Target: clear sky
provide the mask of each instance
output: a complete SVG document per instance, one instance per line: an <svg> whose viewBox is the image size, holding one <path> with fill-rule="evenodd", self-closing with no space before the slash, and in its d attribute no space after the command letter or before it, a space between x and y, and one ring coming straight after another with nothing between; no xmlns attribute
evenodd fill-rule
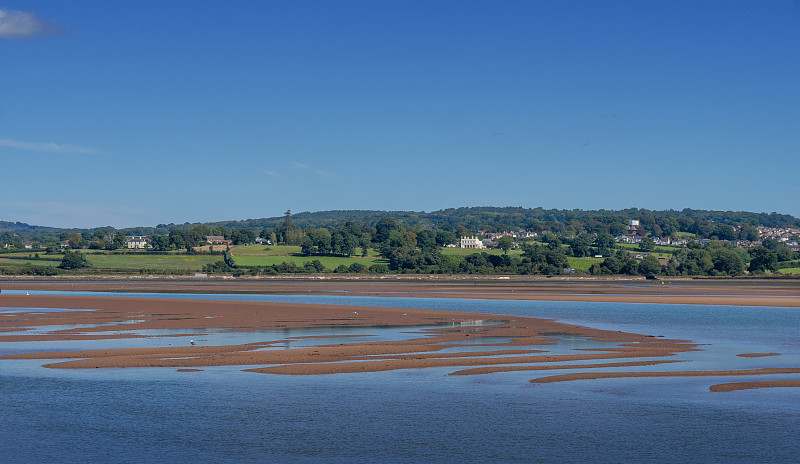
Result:
<svg viewBox="0 0 800 464"><path fill-rule="evenodd" d="M124 1L0 0L0 219L56 227L130 226L270 217L292 212L349 209L430 211L459 206L511 206L580 209L620 208L742 210L800 215L800 3L793 0L711 0L481 1L459 0Z"/></svg>

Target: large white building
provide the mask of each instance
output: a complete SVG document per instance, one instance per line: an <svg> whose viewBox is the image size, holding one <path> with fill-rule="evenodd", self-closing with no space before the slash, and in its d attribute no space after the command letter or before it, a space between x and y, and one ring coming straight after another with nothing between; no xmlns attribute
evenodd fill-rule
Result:
<svg viewBox="0 0 800 464"><path fill-rule="evenodd" d="M460 239L459 246L460 248L477 249L484 249L485 247L482 241L476 237L463 237Z"/></svg>
<svg viewBox="0 0 800 464"><path fill-rule="evenodd" d="M127 248L132 249L142 249L147 248L148 238L144 236L134 236L130 237L127 237Z"/></svg>

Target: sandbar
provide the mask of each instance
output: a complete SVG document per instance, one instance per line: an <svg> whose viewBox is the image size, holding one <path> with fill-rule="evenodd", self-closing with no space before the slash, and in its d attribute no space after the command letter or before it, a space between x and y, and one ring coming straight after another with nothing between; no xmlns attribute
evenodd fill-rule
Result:
<svg viewBox="0 0 800 464"><path fill-rule="evenodd" d="M0 307L25 309L0 315L0 342L119 339L143 337L135 331L150 329L181 329L183 339L192 334L200 335L212 329L243 332L304 327L407 327L412 336L406 340L343 343L347 334L338 335L335 343L280 350L272 349L285 340L270 339L238 345L212 346L181 345L175 335L157 337L162 347L20 353L0 357L4 359L34 359L46 361L46 368L97 368L170 367L182 372L198 372L209 366L241 366L244 371L278 375L316 375L450 367L449 375L487 375L500 372L569 369L581 372L532 379L536 383L571 380L622 377L721 376L797 374L800 370L792 367L770 369L666 372L596 372L596 368L654 366L686 361L670 359L680 353L703 349L690 340L669 340L649 335L603 330L540 319L475 313L333 305L155 298L89 296L20 295L0 294ZM499 298L548 299L577 298L581 301L634 300L655 295L639 295L639 285L629 294L578 295L561 293L560 298L541 292L542 286L524 296L512 291L494 295ZM548 347L565 334L612 343L608 348L562 354L549 353ZM441 289L432 294L429 283L361 284L361 293L387 295L401 287L417 296L445 295ZM779 386L800 386L793 380L731 383L731 387L715 386L712 391ZM485 297L488 290L497 290L493 282L456 285L481 291L448 293L448 298ZM798 304L791 287L780 285L760 297L771 303L782 299ZM692 286L691 290L672 288L670 294L657 296L663 302L675 302L675 296L706 304L704 299L688 294L702 287ZM726 297L731 290L717 288L709 298L719 301L732 298L755 305L748 292ZM78 284L107 292L112 283L60 282L48 287ZM42 333L25 334L26 329L47 326L68 326L80 323L81 328L62 328ZM329 292L342 295L341 282L327 282L327 290L307 289L306 293ZM264 283L248 283L234 287L243 292L253 292ZM744 353L750 357L772 356L778 353ZM171 282L170 289L197 291ZM221 288L203 281L205 292ZM448 352L445 348L464 347L462 352ZM166 285L157 281L155 286L165 292ZM45 308L58 308L64 311L36 311ZM509 291L533 284L524 282ZM154 282L143 282L150 292ZM555 284L563 293L569 288ZM596 282L588 286L600 288Z"/></svg>
<svg viewBox="0 0 800 464"><path fill-rule="evenodd" d="M635 277L623 278L512 276L447 276L425 275L370 276L369 275L344 277L318 276L214 279L166 278L103 278L87 279L43 278L0 281L0 289L74 291L218 293L295 294L400 297L453 298L608 302L665 304L686 304L800 307L800 279L708 279L668 278L653 280Z"/></svg>

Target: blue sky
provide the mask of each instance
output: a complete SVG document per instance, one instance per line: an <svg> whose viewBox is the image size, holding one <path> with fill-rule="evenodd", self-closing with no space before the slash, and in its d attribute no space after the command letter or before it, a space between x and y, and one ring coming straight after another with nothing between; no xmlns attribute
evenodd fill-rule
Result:
<svg viewBox="0 0 800 464"><path fill-rule="evenodd" d="M459 206L512 206L579 209L621 208L738 210L800 214L800 2L789 0L768 1L538 1L118 1L0 0L0 219L61 227L127 226L272 217L290 210L368 209L429 211Z"/></svg>

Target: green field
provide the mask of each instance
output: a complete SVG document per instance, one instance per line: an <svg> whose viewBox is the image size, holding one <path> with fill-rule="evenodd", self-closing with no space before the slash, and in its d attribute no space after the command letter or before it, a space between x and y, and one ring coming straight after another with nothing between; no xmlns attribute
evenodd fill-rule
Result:
<svg viewBox="0 0 800 464"><path fill-rule="evenodd" d="M299 255L301 252L301 246L292 246L278 245L274 246L254 245L244 245L242 246L236 246L231 248L231 255L235 257L244 256L256 256L260 257L267 256L288 256Z"/></svg>
<svg viewBox="0 0 800 464"><path fill-rule="evenodd" d="M87 271L121 271L125 272L136 271L177 272L175 273L200 272L203 265L215 262L223 258L219 255L154 254L143 252L135 252L123 254L102 254L102 252L91 250L83 250L86 257L91 266ZM4 265L23 265L27 263L36 266L60 266L63 255L59 254L47 255L41 254L41 259L17 259L0 261ZM27 258L30 253L17 253L8 256L18 256Z"/></svg>
<svg viewBox="0 0 800 464"><path fill-rule="evenodd" d="M579 257L568 257L568 263L570 267L575 269L578 271L587 272L593 264L599 264L603 262L605 258Z"/></svg>
<svg viewBox="0 0 800 464"><path fill-rule="evenodd" d="M145 254L119 254L109 255L87 254L88 261L94 269L122 270L123 271L144 270L186 272L199 272L203 265L213 263L222 259L221 255L185 255L169 254L165 255Z"/></svg>
<svg viewBox="0 0 800 464"><path fill-rule="evenodd" d="M332 270L341 265L349 267L353 263L357 262L367 267L379 263L387 263L388 261L378 258L344 257L314 256L266 256L262 257L244 256L235 256L234 260L237 266L266 266L288 262L293 262L299 266L307 262L315 260L319 260L327 269Z"/></svg>
<svg viewBox="0 0 800 464"><path fill-rule="evenodd" d="M781 274L800 274L800 267L795 267L793 268L787 268L779 269L777 272Z"/></svg>
<svg viewBox="0 0 800 464"><path fill-rule="evenodd" d="M477 253L481 253L484 252L490 255L503 255L503 250L495 248L489 249L473 249L451 248L441 248L441 254L445 256L465 256ZM517 249L509 250L509 255L521 255L524 251Z"/></svg>
<svg viewBox="0 0 800 464"><path fill-rule="evenodd" d="M7 267L17 266L21 266L26 264L30 264L36 266L45 266L56 267L61 264L61 260L53 261L46 260L26 259L12 259L14 260L0 258L0 266Z"/></svg>
<svg viewBox="0 0 800 464"><path fill-rule="evenodd" d="M231 253L236 264L242 266L266 266L288 262L293 262L299 266L309 261L318 260L328 269L332 270L341 265L349 266L356 262L368 267L375 264L388 262L384 259L376 257L374 250L367 250L371 256L364 258L359 256L345 257L317 256L306 256L301 254L301 248L297 246L276 246L248 245L231 248ZM356 253L360 255L361 249L357 248Z"/></svg>
<svg viewBox="0 0 800 464"><path fill-rule="evenodd" d="M681 247L655 246L653 254L658 257L670 257L681 249ZM618 243L615 245L619 248L627 250L625 251L639 252L639 244Z"/></svg>

